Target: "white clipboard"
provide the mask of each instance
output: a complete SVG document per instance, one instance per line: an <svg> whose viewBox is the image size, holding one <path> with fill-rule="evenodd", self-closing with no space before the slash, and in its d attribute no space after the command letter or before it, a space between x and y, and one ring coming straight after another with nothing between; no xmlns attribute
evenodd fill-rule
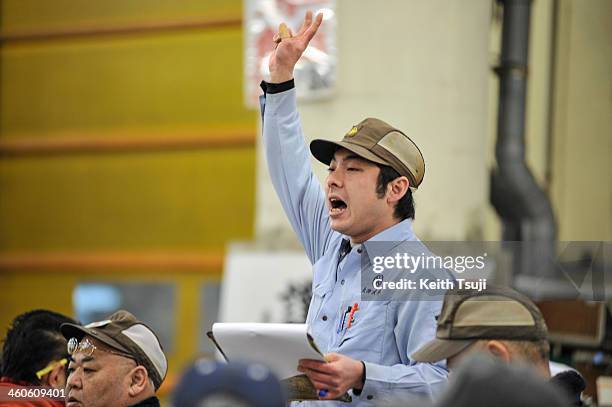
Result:
<svg viewBox="0 0 612 407"><path fill-rule="evenodd" d="M214 323L212 329L212 336L208 334L227 361L244 360L261 363L267 366L282 380L300 374L296 369L300 359L311 359L325 361L323 354L318 348L309 332L306 324L255 323Z"/></svg>

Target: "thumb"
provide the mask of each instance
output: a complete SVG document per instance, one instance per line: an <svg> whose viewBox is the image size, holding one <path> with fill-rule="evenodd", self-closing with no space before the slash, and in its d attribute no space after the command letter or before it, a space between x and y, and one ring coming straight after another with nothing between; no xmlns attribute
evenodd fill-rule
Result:
<svg viewBox="0 0 612 407"><path fill-rule="evenodd" d="M327 362L333 362L339 360L341 357L342 356L337 353L329 353L324 355L324 357Z"/></svg>

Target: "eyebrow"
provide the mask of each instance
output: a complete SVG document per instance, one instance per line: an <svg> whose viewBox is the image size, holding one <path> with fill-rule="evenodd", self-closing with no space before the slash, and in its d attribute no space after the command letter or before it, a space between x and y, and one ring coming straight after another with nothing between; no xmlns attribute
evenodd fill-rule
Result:
<svg viewBox="0 0 612 407"><path fill-rule="evenodd" d="M355 154L350 154L345 157L343 161L352 160L368 161L366 159ZM332 157L331 161L337 162L336 158L335 157Z"/></svg>
<svg viewBox="0 0 612 407"><path fill-rule="evenodd" d="M78 362L73 358L71 358L70 363L79 364L87 363L88 362L95 361L95 358L92 356L86 356Z"/></svg>

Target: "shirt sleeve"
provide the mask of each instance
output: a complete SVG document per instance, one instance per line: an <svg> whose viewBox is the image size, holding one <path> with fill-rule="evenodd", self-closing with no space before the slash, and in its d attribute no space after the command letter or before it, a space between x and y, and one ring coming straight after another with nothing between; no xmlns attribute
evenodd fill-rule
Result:
<svg viewBox="0 0 612 407"><path fill-rule="evenodd" d="M364 361L366 375L364 386L361 391L354 394L361 399L379 402L391 402L399 400L407 400L419 397L430 400L440 393L447 382L448 372L444 361L437 363L417 363L410 360L410 355L435 336L436 325L435 320L440 311L441 303L437 301L396 302L398 309L395 330L395 350L390 343L385 352L399 352L403 363L388 366Z"/></svg>
<svg viewBox="0 0 612 407"><path fill-rule="evenodd" d="M332 233L325 203L325 197L320 183L312 171L310 158L298 115L295 89L292 82L273 86L273 92L266 92L261 99L264 144L268 167L272 182L286 214L294 230L301 242L312 264L316 262L324 253L330 241ZM262 87L266 90L265 82Z"/></svg>

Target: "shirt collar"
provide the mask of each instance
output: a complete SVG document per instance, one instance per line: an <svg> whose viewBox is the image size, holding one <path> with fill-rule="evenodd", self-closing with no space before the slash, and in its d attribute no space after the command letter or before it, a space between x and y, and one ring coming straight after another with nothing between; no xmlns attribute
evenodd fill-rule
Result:
<svg viewBox="0 0 612 407"><path fill-rule="evenodd" d="M417 240L412 228L412 219L408 218L378 233L363 243L376 242L391 242L395 243L390 248L390 249L404 241L408 241ZM353 249L361 247L364 244L357 244L352 246ZM344 236L345 239L351 239L347 236ZM370 257L369 253L367 257ZM365 250L366 254L367 250Z"/></svg>
<svg viewBox="0 0 612 407"><path fill-rule="evenodd" d="M376 235L369 239L367 242L378 241L397 241L414 240L415 236L412 227L412 220L408 218L380 232Z"/></svg>

